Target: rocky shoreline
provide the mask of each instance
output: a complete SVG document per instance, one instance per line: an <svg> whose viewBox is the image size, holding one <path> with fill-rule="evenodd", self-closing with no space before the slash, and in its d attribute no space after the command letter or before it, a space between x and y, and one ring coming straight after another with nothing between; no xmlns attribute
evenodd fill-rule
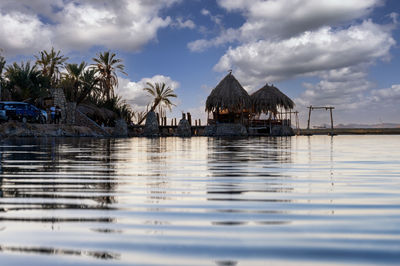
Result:
<svg viewBox="0 0 400 266"><path fill-rule="evenodd" d="M25 123L14 121L8 121L10 122L0 123L0 138L15 137L105 137L105 134L101 134L92 129L88 127L63 124L43 124Z"/></svg>
<svg viewBox="0 0 400 266"><path fill-rule="evenodd" d="M86 126L79 125L59 124L46 124L24 123L16 121L12 121L0 123L0 139L12 137L84 137L107 138L142 137L167 137L172 136L185 137L198 136L221 137L238 137L259 136L259 135L247 130L244 126L236 124L225 124L206 126L201 129L198 127L193 129L186 119L181 119L178 126L174 128L159 127L157 123L152 124L147 122L145 126L134 126L128 129L127 124L121 121L117 122L115 127L103 127L90 125ZM270 134L272 136L289 136L294 135L292 129L288 127L287 128L279 127Z"/></svg>

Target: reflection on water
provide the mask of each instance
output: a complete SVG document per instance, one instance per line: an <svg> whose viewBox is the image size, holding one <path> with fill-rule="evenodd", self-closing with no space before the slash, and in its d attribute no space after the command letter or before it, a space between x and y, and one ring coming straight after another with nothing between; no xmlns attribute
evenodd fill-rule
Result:
<svg viewBox="0 0 400 266"><path fill-rule="evenodd" d="M400 169L399 136L314 136L310 137L231 139L199 138L116 139L97 139L47 138L3 140L0 144L0 255L1 265L22 265L29 261L29 265L91 265L96 264L123 265L142 264L157 265L208 265L323 264L400 264L400 205Z"/></svg>
<svg viewBox="0 0 400 266"><path fill-rule="evenodd" d="M89 256L98 259L108 260L109 259L116 259L120 256L118 254L114 254L106 252L96 252L76 250L68 250L48 248L36 248L22 247L18 247L0 246L0 251L5 252L29 253L34 253L48 255L58 255Z"/></svg>

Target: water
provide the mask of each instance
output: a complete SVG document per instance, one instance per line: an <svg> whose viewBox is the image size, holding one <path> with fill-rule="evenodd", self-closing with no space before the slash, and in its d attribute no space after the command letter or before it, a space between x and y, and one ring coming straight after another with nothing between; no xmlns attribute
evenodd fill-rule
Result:
<svg viewBox="0 0 400 266"><path fill-rule="evenodd" d="M141 138L109 140L87 139L33 139L3 140L0 144L0 265L272 265L371 264L400 264L400 136L313 136L285 138L257 138L230 140L195 137L190 139L172 138L149 139Z"/></svg>

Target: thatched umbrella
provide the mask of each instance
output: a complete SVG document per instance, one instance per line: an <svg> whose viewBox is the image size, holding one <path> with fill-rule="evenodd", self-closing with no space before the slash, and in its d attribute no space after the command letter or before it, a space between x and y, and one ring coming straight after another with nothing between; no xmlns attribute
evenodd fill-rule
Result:
<svg viewBox="0 0 400 266"><path fill-rule="evenodd" d="M241 85L233 75L230 72L212 91L208 97L206 101L206 106L205 110L208 112L212 112L226 109L230 112L241 112L245 109L251 109L251 102L250 97L245 89Z"/></svg>
<svg viewBox="0 0 400 266"><path fill-rule="evenodd" d="M277 88L275 86L266 84L266 85L257 91L253 93L250 97L252 102L253 108L254 113L258 114L271 112L276 114L278 107L286 110L293 109L294 105L294 102Z"/></svg>

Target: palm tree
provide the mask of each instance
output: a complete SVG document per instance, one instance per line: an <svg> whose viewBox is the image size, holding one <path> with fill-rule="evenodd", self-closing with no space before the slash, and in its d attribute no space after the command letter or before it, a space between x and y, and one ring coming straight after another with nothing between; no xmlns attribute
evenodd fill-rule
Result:
<svg viewBox="0 0 400 266"><path fill-rule="evenodd" d="M92 65L96 70L100 77L100 85L103 92L103 96L107 99L110 99L114 97L114 89L118 84L117 71L127 75L124 71L124 66L121 59L115 58L116 54L109 51L98 54L98 58L92 58L96 63Z"/></svg>
<svg viewBox="0 0 400 266"><path fill-rule="evenodd" d="M136 117L136 121L139 122L144 120L146 113L145 111L141 111L137 112L134 116ZM139 123L138 124L139 126Z"/></svg>
<svg viewBox="0 0 400 266"><path fill-rule="evenodd" d="M80 80L81 82L81 87L79 91L79 94L76 101L77 103L78 104L82 102L87 98L89 94L95 95L95 97L100 94L100 90L98 86L100 80L96 75L96 70L92 69L86 69L81 76Z"/></svg>
<svg viewBox="0 0 400 266"><path fill-rule="evenodd" d="M2 56L0 56L0 79L2 74L2 73L6 63L5 58Z"/></svg>
<svg viewBox="0 0 400 266"><path fill-rule="evenodd" d="M53 88L57 83L60 77L60 72L59 68L65 63L68 58L61 55L61 51L56 52L52 46L52 48L50 52L48 52L44 50L39 53L39 56L35 56L36 60L36 64L40 67L42 71L42 75L48 77L50 81L50 84Z"/></svg>
<svg viewBox="0 0 400 266"><path fill-rule="evenodd" d="M79 65L77 64L67 64L65 68L67 72L67 73L64 74L64 78L61 83L61 86L64 90L65 95L69 101L76 102L78 101L79 95L83 82L83 74L86 66L87 66L86 62L82 61Z"/></svg>
<svg viewBox="0 0 400 266"><path fill-rule="evenodd" d="M164 106L171 110L171 108L174 104L171 102L170 98L176 98L177 96L170 87L166 87L166 83L156 83L154 84L147 82L148 87L145 87L144 90L154 97L151 103L149 103L153 106L151 107L150 111L154 111L157 107L158 106ZM138 122L139 126L144 120L147 116L148 113Z"/></svg>
<svg viewBox="0 0 400 266"><path fill-rule="evenodd" d="M29 61L25 65L23 62L19 65L14 63L6 68L5 76L8 82L7 83L8 90L12 98L15 100L21 101L30 100L30 101L37 100L46 95L46 90L43 85L45 81L39 70L36 69L36 66L31 66Z"/></svg>
<svg viewBox="0 0 400 266"><path fill-rule="evenodd" d="M5 66L6 62L4 57L0 55L0 101L2 97L2 90L4 86L3 83L3 79L2 74L4 73L2 73ZM0 48L0 52L2 51Z"/></svg>
<svg viewBox="0 0 400 266"><path fill-rule="evenodd" d="M132 109L129 104L124 101L120 96L116 95L110 99L105 100L101 105L103 107L114 112L115 113L121 118L122 118L129 124L131 123L134 116L134 113Z"/></svg>

